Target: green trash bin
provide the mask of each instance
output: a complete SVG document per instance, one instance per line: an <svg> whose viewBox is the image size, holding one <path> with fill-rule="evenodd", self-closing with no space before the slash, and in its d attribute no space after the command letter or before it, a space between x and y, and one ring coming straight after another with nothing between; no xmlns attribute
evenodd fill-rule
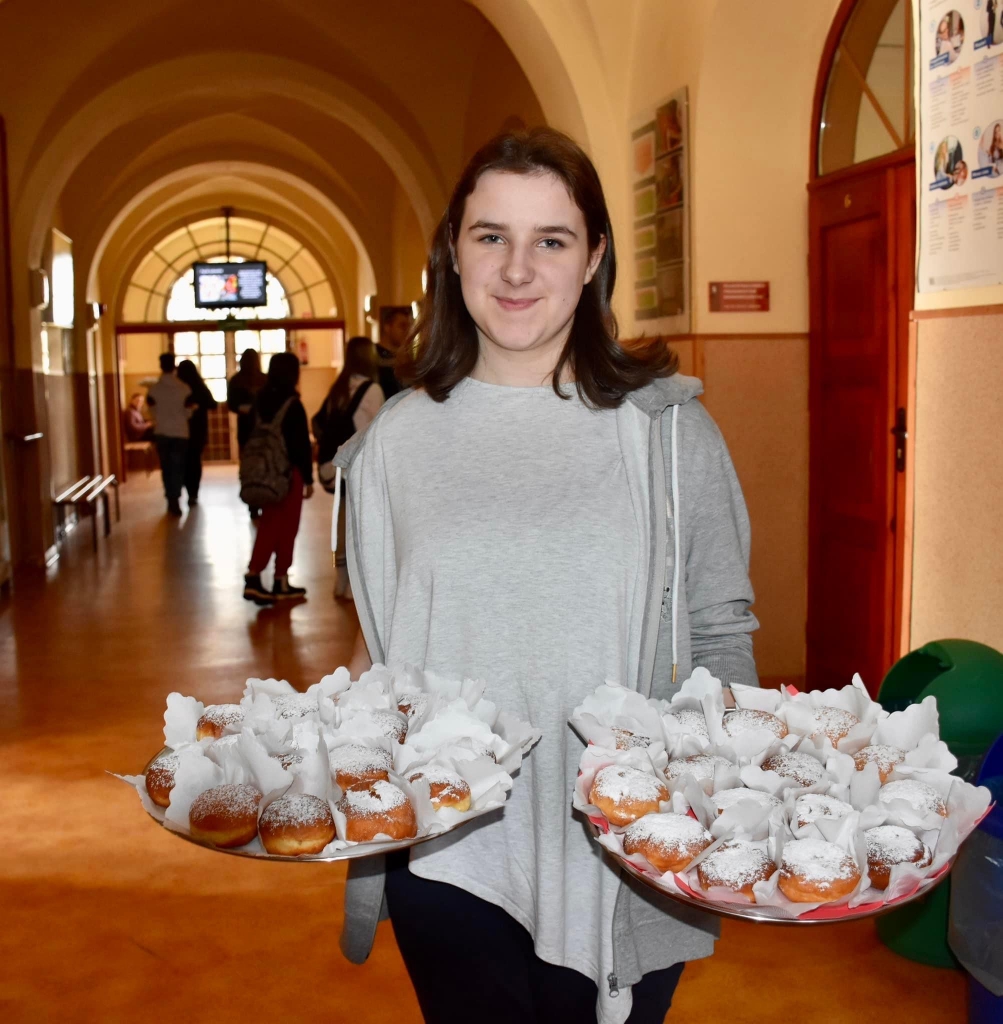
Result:
<svg viewBox="0 0 1003 1024"><path fill-rule="evenodd" d="M932 642L904 657L890 669L879 689L878 701L887 711L897 711L930 695L937 697L941 737L959 761L958 774L973 782L985 753L1003 730L1003 654L983 644L967 640L952 639ZM925 898L877 918L878 936L888 947L906 958L935 966L959 967L947 943L950 877Z"/></svg>

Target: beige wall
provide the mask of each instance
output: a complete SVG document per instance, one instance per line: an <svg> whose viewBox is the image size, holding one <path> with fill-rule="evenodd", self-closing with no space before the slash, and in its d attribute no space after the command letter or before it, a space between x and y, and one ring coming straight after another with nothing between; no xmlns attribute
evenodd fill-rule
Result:
<svg viewBox="0 0 1003 1024"><path fill-rule="evenodd" d="M915 461L915 499L912 628L912 647L949 636L978 640L1003 651L1003 459L1003 307L993 315L922 320L918 325Z"/></svg>

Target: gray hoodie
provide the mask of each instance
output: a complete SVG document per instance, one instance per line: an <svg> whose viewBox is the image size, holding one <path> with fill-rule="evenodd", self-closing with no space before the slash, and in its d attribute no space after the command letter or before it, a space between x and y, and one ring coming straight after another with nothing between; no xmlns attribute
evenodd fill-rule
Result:
<svg viewBox="0 0 1003 1024"><path fill-rule="evenodd" d="M721 433L697 399L703 388L697 379L678 375L656 381L627 398L642 417L623 408L616 413L623 437L636 440L638 450L647 451L647 476L642 490L649 495L650 556L647 567L647 598L640 623L639 688L646 696L669 697L699 664L726 683L757 684L750 632L758 626L749 609L753 596L748 577L749 521L739 485ZM623 875L613 917L612 960L598 1004L601 1021L624 1021L630 1008L630 997L618 996L619 990L636 983L642 975L672 963L711 955L718 919L664 898ZM383 858L351 862L346 893L342 950L351 961L362 962L368 955L383 907ZM348 484L348 558L357 610L369 651L376 662L384 659L382 623L374 610L373 589L380 581L363 579L360 569L366 530L357 529L357 478L351 469L367 435L357 435L338 452L335 462L345 473ZM380 412L383 417L407 392L394 396ZM639 423L648 437L638 436Z"/></svg>

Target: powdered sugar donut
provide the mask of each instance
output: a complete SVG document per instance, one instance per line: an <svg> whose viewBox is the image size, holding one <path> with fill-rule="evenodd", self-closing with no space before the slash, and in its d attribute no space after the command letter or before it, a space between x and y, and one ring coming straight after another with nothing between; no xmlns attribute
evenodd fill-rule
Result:
<svg viewBox="0 0 1003 1024"><path fill-rule="evenodd" d="M346 744L330 749L329 754L329 765L338 785L344 788L360 783L378 780L388 780L393 761L388 751L381 747L371 747L360 744Z"/></svg>
<svg viewBox="0 0 1003 1024"><path fill-rule="evenodd" d="M812 823L821 818L828 818L837 819L842 818L853 812L854 808L846 802L824 794L803 794L795 799L794 810L794 819L796 827L800 828Z"/></svg>
<svg viewBox="0 0 1003 1024"><path fill-rule="evenodd" d="M327 801L308 794L285 795L273 801L261 814L258 825L262 844L268 853L291 856L319 854L335 837L336 832L334 819Z"/></svg>
<svg viewBox="0 0 1003 1024"><path fill-rule="evenodd" d="M667 714L680 723L685 734L696 736L705 739L709 739L709 733L704 712L693 709L682 709Z"/></svg>
<svg viewBox="0 0 1003 1024"><path fill-rule="evenodd" d="M818 839L799 839L788 842L784 845L778 887L789 900L796 903L826 903L836 901L850 894L859 882L860 872L854 860L840 846Z"/></svg>
<svg viewBox="0 0 1003 1024"><path fill-rule="evenodd" d="M792 780L800 786L805 788L816 785L821 782L825 774L823 766L815 757L804 753L790 751L773 755L765 760L762 765L763 771L773 771L784 778Z"/></svg>
<svg viewBox="0 0 1003 1024"><path fill-rule="evenodd" d="M471 805L471 790L466 781L455 772L439 765L431 764L416 768L409 772L406 777L410 783L424 778L429 786L430 799L434 809L438 810L442 807L451 807L461 812L469 810Z"/></svg>
<svg viewBox="0 0 1003 1024"><path fill-rule="evenodd" d="M859 723L859 718L850 712L837 707L821 706L814 709L815 726L811 737L817 738L824 734L828 737L831 743L836 746L839 740L846 736L853 727Z"/></svg>
<svg viewBox="0 0 1003 1024"><path fill-rule="evenodd" d="M682 758L670 760L666 768L666 777L671 780L679 779L688 774L698 781L709 785L713 783L715 772L717 767L729 768L734 766L729 760L719 755L707 754L697 754Z"/></svg>
<svg viewBox="0 0 1003 1024"><path fill-rule="evenodd" d="M646 749L652 742L651 738L640 734L636 734L629 730L615 727L612 730L615 742L615 746L617 750L623 750L639 748Z"/></svg>
<svg viewBox="0 0 1003 1024"><path fill-rule="evenodd" d="M620 826L627 825L644 815L658 810L660 803L669 800L668 789L656 778L647 772L628 766L614 764L603 767L595 775L590 791L589 801L599 809L612 824Z"/></svg>
<svg viewBox="0 0 1003 1024"><path fill-rule="evenodd" d="M422 692L407 692L400 694L397 698L397 710L406 716L409 722L415 717L419 716L424 712L428 705L428 695Z"/></svg>
<svg viewBox="0 0 1003 1024"><path fill-rule="evenodd" d="M631 824L623 834L623 847L626 854L642 854L653 867L661 873L681 871L703 850L714 840L711 835L693 816L671 813L649 813Z"/></svg>
<svg viewBox="0 0 1003 1024"><path fill-rule="evenodd" d="M885 810L890 810L892 801L899 800L906 801L917 814L935 813L943 817L948 815L946 804L935 788L919 780L908 779L889 782L879 790L878 800Z"/></svg>
<svg viewBox="0 0 1003 1024"><path fill-rule="evenodd" d="M881 783L885 783L896 766L904 760L906 754L897 747L885 744L878 744L866 746L853 755L856 771L862 771L870 762L877 766Z"/></svg>
<svg viewBox="0 0 1003 1024"><path fill-rule="evenodd" d="M764 711L749 709L740 709L725 715L723 722L725 730L730 737L735 737L745 732L756 729L764 729L770 731L776 738L784 738L788 733L787 726L776 716Z"/></svg>
<svg viewBox="0 0 1003 1024"><path fill-rule="evenodd" d="M207 841L218 847L231 848L242 846L253 840L257 832L258 807L262 795L255 787L245 784L223 784L207 790L194 799L189 814L189 829L193 838Z"/></svg>
<svg viewBox="0 0 1003 1024"><path fill-rule="evenodd" d="M206 738L217 739L222 736L224 731L227 726L241 722L244 716L244 708L238 704L228 704L208 705L196 724L196 740L199 741Z"/></svg>
<svg viewBox="0 0 1003 1024"><path fill-rule="evenodd" d="M404 742L407 734L407 721L400 714L387 710L375 709L368 712L368 716L388 739L399 744Z"/></svg>
<svg viewBox="0 0 1003 1024"><path fill-rule="evenodd" d="M269 695L276 717L283 720L301 718L318 711L318 701L315 696L303 693L291 693L280 695Z"/></svg>
<svg viewBox="0 0 1003 1024"><path fill-rule="evenodd" d="M754 902L753 886L756 882L770 879L777 867L761 847L749 842L736 840L725 843L707 856L697 867L699 882L703 888L722 887L741 893Z"/></svg>
<svg viewBox="0 0 1003 1024"><path fill-rule="evenodd" d="M882 825L867 830L864 834L867 850L869 878L872 886L877 889L883 890L888 887L892 866L903 863L911 863L920 868L928 867L932 859L931 851L911 830L902 827L891 825Z"/></svg>
<svg viewBox="0 0 1003 1024"><path fill-rule="evenodd" d="M153 803L162 808L167 808L170 803L170 796L175 784L175 774L179 766L179 757L173 753L166 753L157 756L150 765L145 774L145 785L148 793Z"/></svg>
<svg viewBox="0 0 1003 1024"><path fill-rule="evenodd" d="M405 793L397 786L385 779L351 786L346 790L337 807L346 817L345 835L347 840L355 842L367 842L382 834L393 840L412 838L417 834L417 822L415 813Z"/></svg>

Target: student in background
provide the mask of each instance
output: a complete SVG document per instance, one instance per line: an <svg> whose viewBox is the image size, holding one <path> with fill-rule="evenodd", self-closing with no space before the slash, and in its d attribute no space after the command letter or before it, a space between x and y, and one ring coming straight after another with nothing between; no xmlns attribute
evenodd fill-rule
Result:
<svg viewBox="0 0 1003 1024"><path fill-rule="evenodd" d="M185 359L177 367L177 377L190 388L191 392L188 401L191 412L189 420L189 440L185 456L184 487L187 492L190 507L197 504L202 472L202 456L208 440L208 412L217 408L217 403L191 360Z"/></svg>
<svg viewBox="0 0 1003 1024"><path fill-rule="evenodd" d="M147 420L143 414L144 396L140 393L134 393L130 399L129 405L123 414L123 427L127 442L138 442L152 440L154 428L153 424Z"/></svg>
<svg viewBox="0 0 1003 1024"><path fill-rule="evenodd" d="M379 341L377 351L380 361L377 378L386 399L402 390L402 386L395 374L394 365L400 350L406 341L413 322L410 310L404 306L392 310L381 324Z"/></svg>
<svg viewBox="0 0 1003 1024"><path fill-rule="evenodd" d="M341 445L356 433L365 431L386 400L381 386L372 379L375 368L375 348L368 337L358 336L350 339L346 347L345 364L320 409L311 422L313 433L318 445L318 477L325 489L333 492L335 473L331 460ZM335 598L352 599L345 548L345 505L343 492L339 508Z"/></svg>
<svg viewBox="0 0 1003 1024"><path fill-rule="evenodd" d="M271 358L265 387L259 393L256 403L256 417L268 424L281 415L281 431L291 469L289 488L284 498L274 504L265 506L260 517L257 534L245 582L243 597L260 605L269 604L281 599L306 597L306 588L290 585L288 578L304 498L311 498L313 490L312 453L306 414L297 390L300 370L299 360L294 353L278 353ZM261 574L275 554L274 584L271 591L266 590L261 581Z"/></svg>
<svg viewBox="0 0 1003 1024"><path fill-rule="evenodd" d="M175 370L175 355L168 352L160 354L161 377L148 389L147 402L154 415L154 439L160 460L165 494L169 515L178 516L182 515L179 500L183 483L189 432L188 422L191 409L187 403L192 390L177 377Z"/></svg>
<svg viewBox="0 0 1003 1024"><path fill-rule="evenodd" d="M245 349L240 358L240 368L229 381L227 387L227 404L229 411L237 415L237 432L238 450L242 452L254 426L255 418L254 410L256 397L265 385L267 378L262 371L259 353L252 349ZM251 519L257 519L260 509L250 508Z"/></svg>

